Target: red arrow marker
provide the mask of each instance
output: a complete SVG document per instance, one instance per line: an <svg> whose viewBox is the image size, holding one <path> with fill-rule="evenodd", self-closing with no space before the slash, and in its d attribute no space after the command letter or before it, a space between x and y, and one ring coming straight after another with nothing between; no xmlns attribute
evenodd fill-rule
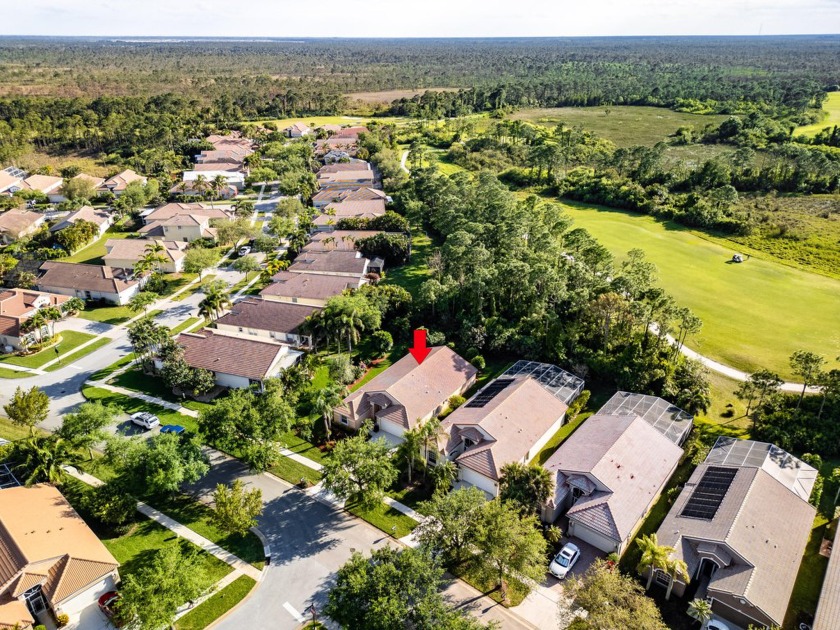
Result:
<svg viewBox="0 0 840 630"><path fill-rule="evenodd" d="M426 345L426 339L427 331L420 329L414 331L414 347L409 349L409 351L414 357L419 364L421 364L429 354L431 350Z"/></svg>

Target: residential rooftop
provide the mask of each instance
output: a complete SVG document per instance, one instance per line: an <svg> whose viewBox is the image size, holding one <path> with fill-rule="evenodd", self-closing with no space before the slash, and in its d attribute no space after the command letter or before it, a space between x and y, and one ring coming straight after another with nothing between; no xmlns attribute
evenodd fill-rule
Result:
<svg viewBox="0 0 840 630"><path fill-rule="evenodd" d="M234 304L228 313L216 320L216 324L288 334L297 332L300 327L308 317L321 310L317 307L253 298L248 298Z"/></svg>
<svg viewBox="0 0 840 630"><path fill-rule="evenodd" d="M693 416L664 399L654 396L620 391L615 394L598 410L598 414L607 415L634 415L643 418L672 441L677 444L681 444L687 436L693 423Z"/></svg>
<svg viewBox="0 0 840 630"><path fill-rule="evenodd" d="M297 273L284 271L272 276L272 283L259 293L263 296L275 296L306 299L326 300L348 289L359 288L361 276L357 279L345 276L334 276L319 274Z"/></svg>
<svg viewBox="0 0 840 630"><path fill-rule="evenodd" d="M252 337L242 337L206 328L194 333L181 333L176 340L184 349L186 363L195 368L200 368L260 381L271 375L289 351L289 346L269 340Z"/></svg>

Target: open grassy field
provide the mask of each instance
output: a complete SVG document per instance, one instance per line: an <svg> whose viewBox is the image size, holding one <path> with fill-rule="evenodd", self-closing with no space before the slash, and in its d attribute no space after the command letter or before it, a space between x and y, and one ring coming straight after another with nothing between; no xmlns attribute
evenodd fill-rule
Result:
<svg viewBox="0 0 840 630"><path fill-rule="evenodd" d="M577 226L586 228L620 260L630 248L641 248L658 268L659 284L675 297L679 304L691 308L704 322L702 331L688 342L691 348L726 364L747 371L765 367L778 372L786 378L793 378L787 359L796 349L804 349L819 353L827 359L830 367L838 367L834 359L840 353L840 281L789 267L771 260L754 257L739 265L728 262L737 250L721 240L713 240L675 224L658 222L651 217L582 204L565 203L565 207Z"/></svg>
<svg viewBox="0 0 840 630"><path fill-rule="evenodd" d="M730 240L767 253L792 265L840 279L840 195L825 195L766 197L740 200L739 207L758 216L757 225L751 234L729 236Z"/></svg>
<svg viewBox="0 0 840 630"><path fill-rule="evenodd" d="M396 100L403 98L411 98L415 96L424 94L427 91L434 91L438 92L451 91L458 91L459 88L444 88L437 87L433 88L409 89L402 89L368 92L360 92L344 94L349 100L361 102L365 104L377 105L382 104L389 104Z"/></svg>
<svg viewBox="0 0 840 630"><path fill-rule="evenodd" d="M717 125L727 117L720 115L703 115L680 113L669 109L643 106L611 106L609 115L605 113L605 108L601 107L578 108L574 107L525 109L516 112L509 117L513 119L524 120L535 124L553 127L560 122L573 126L578 125L595 133L599 136L610 140L620 147L626 147L636 145L653 145L660 141L664 140L682 126L691 126L696 130L701 130L707 125Z"/></svg>
<svg viewBox="0 0 840 630"><path fill-rule="evenodd" d="M819 122L814 124L799 127L795 130L794 135L814 136L823 129L827 127L832 127L835 125L840 125L840 92L831 92L822 106L826 116Z"/></svg>
<svg viewBox="0 0 840 630"><path fill-rule="evenodd" d="M381 117L373 118L369 116L310 116L308 117L303 117L279 119L267 119L255 121L247 121L246 124L259 124L271 122L277 125L279 130L298 122L303 123L313 128L326 124L354 126L355 125L363 125L372 120L384 123L396 123L409 121L410 119L403 117Z"/></svg>

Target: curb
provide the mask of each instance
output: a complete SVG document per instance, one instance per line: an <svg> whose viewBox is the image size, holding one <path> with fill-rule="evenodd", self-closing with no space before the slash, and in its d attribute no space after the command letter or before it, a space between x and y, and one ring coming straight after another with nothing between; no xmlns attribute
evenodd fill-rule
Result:
<svg viewBox="0 0 840 630"><path fill-rule="evenodd" d="M270 545L267 539L263 533L255 526L250 528L250 531L258 537L262 543L266 566L270 565L271 555ZM262 573L263 575L265 572L265 568L263 568Z"/></svg>

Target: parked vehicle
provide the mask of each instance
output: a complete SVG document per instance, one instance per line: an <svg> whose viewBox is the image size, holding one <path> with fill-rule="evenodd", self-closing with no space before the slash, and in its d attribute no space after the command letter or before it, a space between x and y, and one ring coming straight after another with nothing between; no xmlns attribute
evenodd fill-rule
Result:
<svg viewBox="0 0 840 630"><path fill-rule="evenodd" d="M239 248L238 253L240 257L248 255L251 251L251 247L246 245Z"/></svg>
<svg viewBox="0 0 840 630"><path fill-rule="evenodd" d="M730 630L729 626L725 624L719 620L708 620L706 627L707 630Z"/></svg>
<svg viewBox="0 0 840 630"><path fill-rule="evenodd" d="M153 429L155 427L160 425L160 421L158 417L148 412L138 412L131 415L131 422L136 425L149 430Z"/></svg>
<svg viewBox="0 0 840 630"><path fill-rule="evenodd" d="M549 569L550 573L559 579L564 579L568 573L580 557L580 549L572 543L567 543L555 557L550 564Z"/></svg>
<svg viewBox="0 0 840 630"><path fill-rule="evenodd" d="M185 432L185 428L180 425L167 424L162 426L159 433L164 434L171 433L176 435L180 435Z"/></svg>

